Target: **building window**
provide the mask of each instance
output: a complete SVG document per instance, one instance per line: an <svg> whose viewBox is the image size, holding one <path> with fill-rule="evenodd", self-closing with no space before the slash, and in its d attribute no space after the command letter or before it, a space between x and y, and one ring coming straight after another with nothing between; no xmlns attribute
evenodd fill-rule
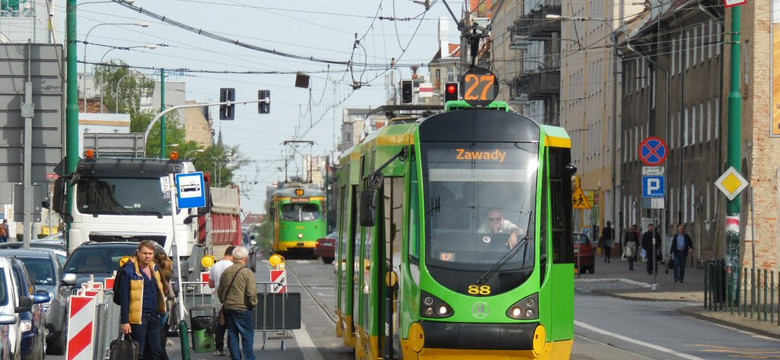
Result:
<svg viewBox="0 0 780 360"><path fill-rule="evenodd" d="M720 115L720 105L718 101L718 97L716 97L714 101L714 109L715 115L713 119L714 121L714 133L713 138L715 139L719 139L720 137L720 126L721 122Z"/></svg>
<svg viewBox="0 0 780 360"><path fill-rule="evenodd" d="M691 51L692 45L691 38L691 34L690 30L689 30L685 32L686 39L685 46L685 69L687 70L691 65Z"/></svg>
<svg viewBox="0 0 780 360"><path fill-rule="evenodd" d="M688 203L687 190L687 186L683 185L682 201L683 211L683 223L687 223L688 217Z"/></svg>
<svg viewBox="0 0 780 360"><path fill-rule="evenodd" d="M707 106L706 104L707 114L706 136L706 140L709 141L713 138L711 137L712 127L712 102L711 100L707 100Z"/></svg>
<svg viewBox="0 0 780 360"><path fill-rule="evenodd" d="M674 74L677 72L676 67L676 58L677 44L677 40L673 38L672 37L672 41L671 60L671 73Z"/></svg>
<svg viewBox="0 0 780 360"><path fill-rule="evenodd" d="M696 142L696 137L697 117L697 110L695 105L693 105L692 108L692 114L691 119L692 123L691 130L691 145L694 145Z"/></svg>
<svg viewBox="0 0 780 360"><path fill-rule="evenodd" d="M713 49L715 45L716 41L715 35L713 29L714 25L714 21L710 19L709 24L709 32L707 38L709 43L708 50L708 54L709 58L713 58Z"/></svg>
<svg viewBox="0 0 780 360"><path fill-rule="evenodd" d="M691 223L695 222L696 203L695 190L695 184L691 182Z"/></svg>
<svg viewBox="0 0 780 360"><path fill-rule="evenodd" d="M684 117L683 134L683 139L682 146L688 146L689 144L689 109L685 107L684 112Z"/></svg>
<svg viewBox="0 0 780 360"><path fill-rule="evenodd" d="M703 132L705 128L705 122L704 103L702 102L698 104L699 108L699 113L700 119L698 129L697 127L698 137L700 142L704 142L705 141L705 137L703 133Z"/></svg>
<svg viewBox="0 0 780 360"><path fill-rule="evenodd" d="M693 27L692 40L692 50L693 54L692 59L692 66L694 66L697 64L698 56L698 28Z"/></svg>

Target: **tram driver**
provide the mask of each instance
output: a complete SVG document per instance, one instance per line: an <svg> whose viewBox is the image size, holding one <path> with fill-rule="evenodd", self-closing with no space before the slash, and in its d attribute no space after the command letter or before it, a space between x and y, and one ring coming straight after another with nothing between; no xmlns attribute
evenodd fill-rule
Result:
<svg viewBox="0 0 780 360"><path fill-rule="evenodd" d="M489 209L486 213L486 219L477 230L478 233L490 233L494 234L509 233L509 238L507 242L507 245L510 249L516 247L523 235L523 230L515 224L504 218L502 211L499 209L494 207Z"/></svg>

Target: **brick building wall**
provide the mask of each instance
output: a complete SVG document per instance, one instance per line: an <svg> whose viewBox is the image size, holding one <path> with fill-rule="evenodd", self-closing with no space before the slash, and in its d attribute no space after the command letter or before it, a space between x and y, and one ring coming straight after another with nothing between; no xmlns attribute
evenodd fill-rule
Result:
<svg viewBox="0 0 780 360"><path fill-rule="evenodd" d="M755 197L754 205L755 236L751 232L750 207L747 190L741 195L742 203L741 212L745 245L742 249L743 266L752 266L752 241L755 237L756 268L778 271L778 260L780 256L780 236L778 218L778 177L780 173L780 138L770 136L770 130L772 114L772 70L771 65L773 48L771 36L772 19L771 14L771 3L780 8L780 1L750 1L742 7L742 51L745 55L742 59L743 78L740 80L743 98L743 149L742 158L744 159L742 172L750 182L754 189ZM731 18L731 11L726 11L727 19L730 28ZM726 125L726 117L724 117L724 128Z"/></svg>

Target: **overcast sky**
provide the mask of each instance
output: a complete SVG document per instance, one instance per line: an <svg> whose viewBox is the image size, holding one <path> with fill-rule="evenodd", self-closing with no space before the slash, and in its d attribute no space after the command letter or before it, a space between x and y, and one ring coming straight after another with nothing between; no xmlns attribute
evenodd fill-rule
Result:
<svg viewBox="0 0 780 360"><path fill-rule="evenodd" d="M437 51L438 18L445 16L450 22L450 42L457 42L456 26L442 1L434 1L430 10L410 0L343 0L333 1L311 0L279 1L257 0L135 0L133 5L189 26L261 48L270 49L297 57L314 58L322 61L312 61L274 55L211 39L162 22L118 4L101 1L78 1L78 39L83 41L89 31L87 61L98 62L101 58L121 60L132 66L157 68L244 72L249 71L273 71L287 73L242 75L188 72L184 74L168 74L166 81L186 81L187 99L201 102L218 101L220 87L235 87L237 101L257 99L257 90L271 90L271 115L258 115L256 104L237 105L235 121L215 121L217 133L221 128L225 145L238 145L242 154L254 162L241 171L236 179L243 188L242 206L245 212L264 212L265 188L273 182L284 179L283 142L294 138L314 141L313 155L330 155L339 139L343 108L379 107L386 98L385 71L393 58L401 64L398 68L404 78L410 77L409 64L427 64ZM294 87L295 71L311 75L311 91ZM110 50L97 44L125 47L157 44L157 49ZM121 25L94 26L103 23L136 23L149 22L149 27ZM447 1L458 15L463 2ZM350 61L354 63L368 63L369 67L354 65L351 70L343 64ZM159 78L159 70L140 69L145 73ZM57 11L62 15L66 2L62 0ZM83 44L79 44L78 58L83 59ZM404 21L382 20L378 17L412 20ZM351 84L362 83L360 88L353 91Z"/></svg>

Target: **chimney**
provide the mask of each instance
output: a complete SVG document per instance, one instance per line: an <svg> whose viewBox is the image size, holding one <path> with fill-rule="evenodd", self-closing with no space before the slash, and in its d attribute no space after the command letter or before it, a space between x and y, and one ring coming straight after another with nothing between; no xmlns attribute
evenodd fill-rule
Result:
<svg viewBox="0 0 780 360"><path fill-rule="evenodd" d="M442 59L450 57L449 49L448 36L449 25L449 21L446 17L442 16L439 21L439 32L438 37L440 45L440 53Z"/></svg>

